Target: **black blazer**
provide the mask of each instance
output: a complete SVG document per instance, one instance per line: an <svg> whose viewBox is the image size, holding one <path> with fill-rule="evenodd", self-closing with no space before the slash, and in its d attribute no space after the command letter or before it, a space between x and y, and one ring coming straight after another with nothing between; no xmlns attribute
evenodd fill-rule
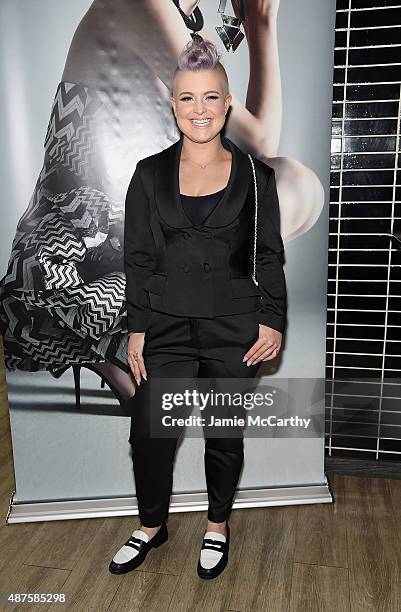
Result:
<svg viewBox="0 0 401 612"><path fill-rule="evenodd" d="M258 321L283 333L287 306L287 297L284 270L284 248L280 232L280 214L274 169L254 157L258 191L258 222L256 276L259 284L255 285L251 277L254 234L254 185L251 162L246 154L226 137L221 137L223 146L232 152L232 167L226 191L201 226L194 226L184 212L179 191L179 166L183 136L178 141L164 150L139 161L129 185L125 205L124 253L128 332L144 332L148 327L152 310L188 317L209 317L253 311L258 311Z"/></svg>

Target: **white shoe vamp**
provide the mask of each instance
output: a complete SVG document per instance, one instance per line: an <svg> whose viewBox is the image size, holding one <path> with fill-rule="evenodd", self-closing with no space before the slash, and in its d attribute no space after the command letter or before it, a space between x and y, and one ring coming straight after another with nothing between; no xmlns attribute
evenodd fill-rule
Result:
<svg viewBox="0 0 401 612"><path fill-rule="evenodd" d="M208 569L215 567L222 557L224 553L217 551L209 549L202 549L200 557L200 563L203 568Z"/></svg>
<svg viewBox="0 0 401 612"><path fill-rule="evenodd" d="M211 548L202 549L200 556L200 563L203 568L208 569L215 567L222 557L223 553L216 548L216 551ZM224 535L217 532L207 531L203 537L206 538L217 540L224 542L226 541L226 537Z"/></svg>
<svg viewBox="0 0 401 612"><path fill-rule="evenodd" d="M113 562L120 564L125 563L131 560L135 557L136 557L139 551L134 548L133 547L124 545L116 554L113 558Z"/></svg>
<svg viewBox="0 0 401 612"><path fill-rule="evenodd" d="M113 558L113 562L120 564L125 563L131 560L136 557L139 552L135 547L123 545ZM145 541L146 542L150 539L145 533L140 530L136 530L132 533L132 537L136 537Z"/></svg>

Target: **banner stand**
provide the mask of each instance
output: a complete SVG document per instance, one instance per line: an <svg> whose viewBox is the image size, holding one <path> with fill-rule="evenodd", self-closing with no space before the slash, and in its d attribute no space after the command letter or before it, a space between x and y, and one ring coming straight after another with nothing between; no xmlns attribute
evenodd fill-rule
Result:
<svg viewBox="0 0 401 612"><path fill-rule="evenodd" d="M19 503L14 501L12 496L9 513L6 524L62 520L139 515L135 497L123 497L111 499L81 500L51 502ZM258 489L250 489L238 491L233 504L233 510L238 509L261 507L329 503L334 501L326 478L325 481L320 485ZM207 495L204 491L198 493L176 494L171 496L170 513L178 512L205 511L208 506Z"/></svg>

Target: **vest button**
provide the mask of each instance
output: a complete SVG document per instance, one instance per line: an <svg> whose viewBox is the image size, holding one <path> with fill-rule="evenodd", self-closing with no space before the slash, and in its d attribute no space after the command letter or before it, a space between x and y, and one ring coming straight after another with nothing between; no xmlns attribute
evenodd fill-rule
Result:
<svg viewBox="0 0 401 612"><path fill-rule="evenodd" d="M183 267L184 272L187 272L185 273L189 272L190 268L189 265L185 264Z"/></svg>
<svg viewBox="0 0 401 612"><path fill-rule="evenodd" d="M212 236L211 233L205 233L205 238L207 239L211 239Z"/></svg>
<svg viewBox="0 0 401 612"><path fill-rule="evenodd" d="M211 267L209 264L209 263L206 262L202 265L204 266L204 270L207 272L210 271Z"/></svg>
<svg viewBox="0 0 401 612"><path fill-rule="evenodd" d="M190 234L187 232L183 232L182 234L182 238L185 239L186 239L190 238Z"/></svg>

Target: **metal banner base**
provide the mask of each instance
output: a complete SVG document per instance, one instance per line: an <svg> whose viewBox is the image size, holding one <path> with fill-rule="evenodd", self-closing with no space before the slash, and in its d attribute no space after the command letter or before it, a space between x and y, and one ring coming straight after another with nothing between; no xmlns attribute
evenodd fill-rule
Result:
<svg viewBox="0 0 401 612"><path fill-rule="evenodd" d="M72 500L26 503L28 502L18 503L12 499L6 521L6 524L50 521L120 516L138 515L138 509L135 496L113 498ZM300 505L322 503L334 503L327 480L321 484L289 487L282 487L238 490L231 508L236 509L275 506ZM207 492L172 494L169 513L184 512L205 511L208 507Z"/></svg>

